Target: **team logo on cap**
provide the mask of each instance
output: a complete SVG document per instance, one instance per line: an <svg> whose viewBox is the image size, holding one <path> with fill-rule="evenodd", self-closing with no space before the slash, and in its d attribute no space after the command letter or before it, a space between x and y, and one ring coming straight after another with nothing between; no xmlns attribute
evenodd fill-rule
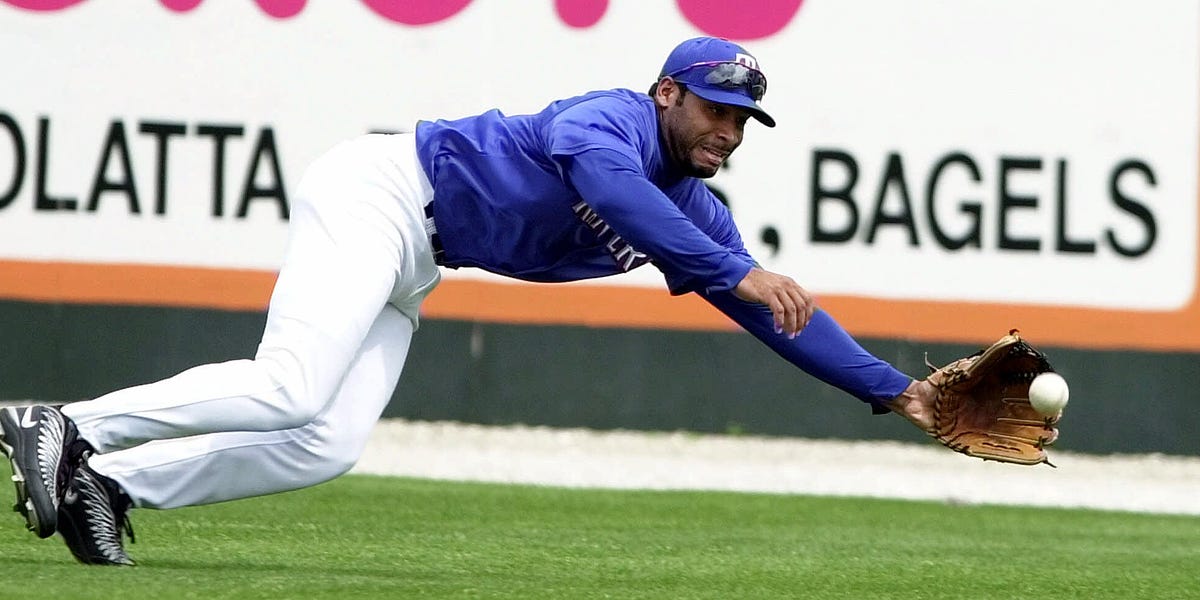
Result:
<svg viewBox="0 0 1200 600"><path fill-rule="evenodd" d="M736 53L733 61L754 70L761 71L755 58L750 55L742 53Z"/></svg>

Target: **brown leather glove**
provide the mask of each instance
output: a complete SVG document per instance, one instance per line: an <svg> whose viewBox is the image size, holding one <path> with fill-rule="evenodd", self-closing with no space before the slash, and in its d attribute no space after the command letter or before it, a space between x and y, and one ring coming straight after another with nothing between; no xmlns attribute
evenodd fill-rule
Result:
<svg viewBox="0 0 1200 600"><path fill-rule="evenodd" d="M939 391L934 404L934 425L929 435L953 450L982 459L1028 465L1050 463L1044 448L1057 438L1058 415L1047 417L1040 414L1030 404L1028 394L1031 381L1040 373L1053 370L1045 355L1025 342L1015 329L989 347L938 369L926 362L932 372L926 380Z"/></svg>

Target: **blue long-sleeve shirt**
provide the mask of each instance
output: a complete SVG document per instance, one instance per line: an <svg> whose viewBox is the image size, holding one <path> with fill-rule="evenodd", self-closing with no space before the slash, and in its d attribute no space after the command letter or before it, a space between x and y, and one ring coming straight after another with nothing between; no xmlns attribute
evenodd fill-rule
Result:
<svg viewBox="0 0 1200 600"><path fill-rule="evenodd" d="M628 90L607 90L556 101L537 114L507 116L496 110L464 119L419 122L416 131L418 154L433 188L433 215L443 252L441 264L454 268L469 266L528 281L559 282L610 276L652 263L663 273L672 294L697 292L793 364L877 407L904 390L910 379L865 351L823 312L794 341L774 332L773 317L766 307L738 300L731 291L756 264L746 249L730 213L699 179L682 175L668 157L660 136L656 108L650 96Z"/></svg>

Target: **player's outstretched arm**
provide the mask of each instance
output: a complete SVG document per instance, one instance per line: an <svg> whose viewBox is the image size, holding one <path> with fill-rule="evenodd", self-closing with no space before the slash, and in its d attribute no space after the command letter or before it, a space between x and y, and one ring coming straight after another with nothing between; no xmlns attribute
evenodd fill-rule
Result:
<svg viewBox="0 0 1200 600"><path fill-rule="evenodd" d="M810 321L816 308L812 295L791 278L756 267L749 271L733 291L737 297L748 302L760 304L769 308L772 313L776 332L785 334L790 338L794 338Z"/></svg>
<svg viewBox="0 0 1200 600"><path fill-rule="evenodd" d="M732 291L697 292L710 303L720 310L782 357L811 375L850 394L871 405L874 413L885 413L891 410L890 405L907 391L914 380L864 349L828 314L815 307L807 324L798 335L791 337L777 330L773 310L762 303L742 299ZM916 412L917 404L905 410Z"/></svg>

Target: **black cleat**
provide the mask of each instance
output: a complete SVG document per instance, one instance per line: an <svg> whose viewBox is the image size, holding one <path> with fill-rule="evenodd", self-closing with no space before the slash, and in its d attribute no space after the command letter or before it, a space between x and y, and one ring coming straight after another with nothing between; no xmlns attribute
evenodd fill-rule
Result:
<svg viewBox="0 0 1200 600"><path fill-rule="evenodd" d="M123 545L123 534L128 534L131 543L135 540L132 527L126 516L133 503L116 482L84 465L77 470L65 494L57 515L58 531L76 559L85 564L132 566L136 564L125 551Z"/></svg>
<svg viewBox="0 0 1200 600"><path fill-rule="evenodd" d="M45 406L26 406L0 409L0 450L11 461L17 500L14 510L24 516L28 529L42 538L50 537L57 528L57 514L62 495L75 469L90 452L90 446L78 438L74 424L56 408Z"/></svg>

